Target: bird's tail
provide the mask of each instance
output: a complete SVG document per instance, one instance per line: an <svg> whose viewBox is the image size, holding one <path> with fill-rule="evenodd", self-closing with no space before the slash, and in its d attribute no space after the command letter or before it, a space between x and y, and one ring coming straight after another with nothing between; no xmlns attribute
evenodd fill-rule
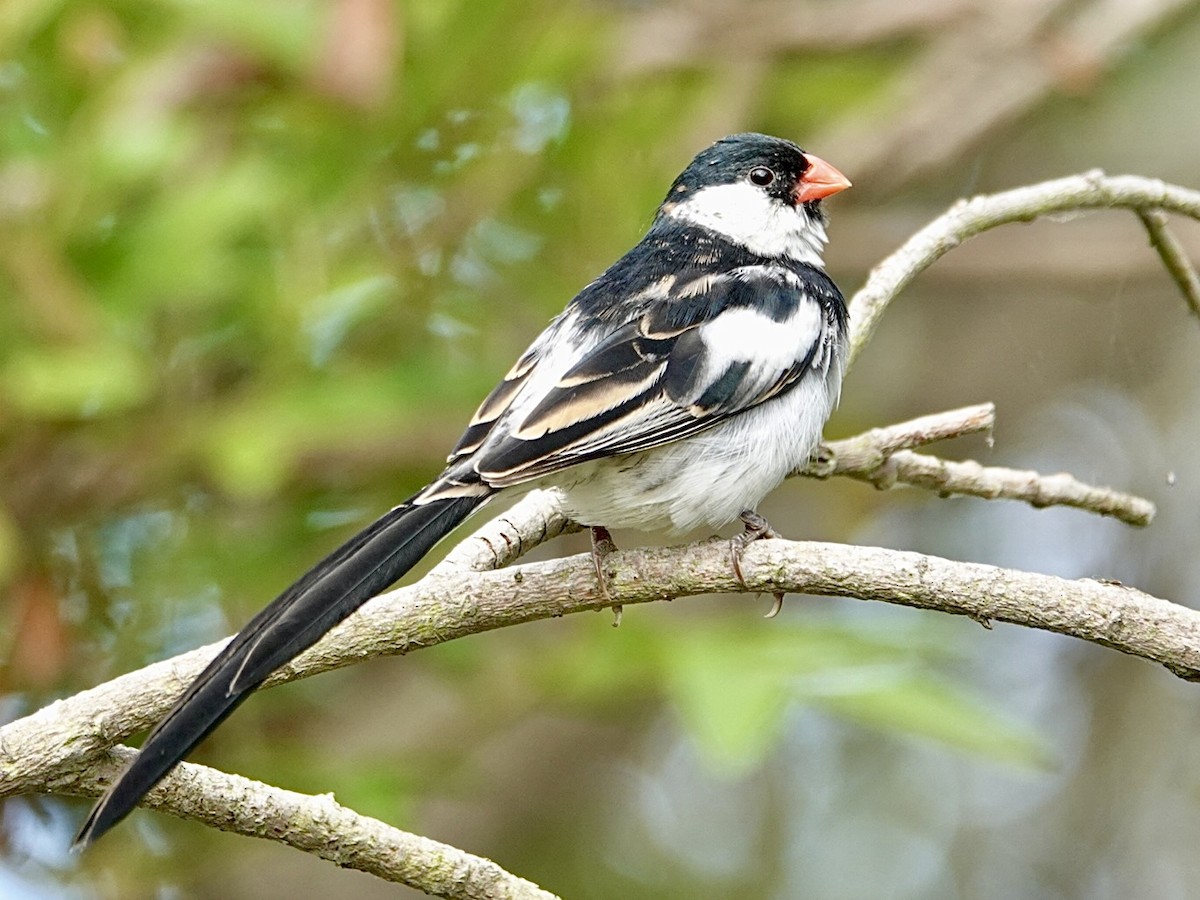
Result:
<svg viewBox="0 0 1200 900"><path fill-rule="evenodd" d="M277 668L297 656L366 601L402 577L444 537L488 499L485 495L436 499L416 506L411 500L391 510L330 554L253 618L192 683L165 718L149 734L138 755L96 804L76 837L75 847L85 848L122 819L146 793L215 728Z"/></svg>

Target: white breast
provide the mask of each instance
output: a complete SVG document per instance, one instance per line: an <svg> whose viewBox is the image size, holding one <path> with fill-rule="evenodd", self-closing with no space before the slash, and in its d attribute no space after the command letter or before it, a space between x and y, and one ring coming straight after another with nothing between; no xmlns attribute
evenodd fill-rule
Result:
<svg viewBox="0 0 1200 900"><path fill-rule="evenodd" d="M734 520L743 510L752 509L792 471L805 463L819 441L823 425L835 403L840 375L827 361L785 394L738 415L698 435L642 453L602 460L570 469L555 478L567 515L582 524L633 528L677 534L702 527L715 528Z"/></svg>

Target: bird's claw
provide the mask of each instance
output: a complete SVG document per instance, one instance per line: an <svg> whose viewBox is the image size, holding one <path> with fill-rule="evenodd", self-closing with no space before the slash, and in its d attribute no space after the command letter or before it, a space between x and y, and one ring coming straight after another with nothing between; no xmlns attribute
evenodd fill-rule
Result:
<svg viewBox="0 0 1200 900"><path fill-rule="evenodd" d="M736 578L743 588L749 590L741 566L741 558L746 548L755 541L763 538L774 539L780 536L763 516L752 510L745 510L740 517L746 528L730 540L731 565ZM773 592L774 602L764 618L773 618L778 615L782 608L784 596L784 592Z"/></svg>
<svg viewBox="0 0 1200 900"><path fill-rule="evenodd" d="M603 598L608 602L612 599L603 565L605 558L617 549L609 531L601 526L592 526L590 530L591 540L591 554L600 592ZM615 603L612 607L614 616L613 627L619 627L623 618L623 606Z"/></svg>

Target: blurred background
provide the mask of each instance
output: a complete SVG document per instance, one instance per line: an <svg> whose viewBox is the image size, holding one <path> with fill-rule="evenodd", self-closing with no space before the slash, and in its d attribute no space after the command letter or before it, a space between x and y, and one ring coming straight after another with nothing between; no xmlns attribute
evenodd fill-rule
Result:
<svg viewBox="0 0 1200 900"><path fill-rule="evenodd" d="M4 0L0 17L0 713L7 720L108 678L230 633L321 554L432 476L476 404L552 314L641 234L672 178L706 142L746 128L791 137L847 172L856 187L833 201L829 270L849 295L881 257L957 198L1099 167L1200 186L1200 3L1180 0L834 0L790 3L312 0ZM327 675L252 699L193 758L298 791L329 792L356 810L472 851L569 898L1185 898L1200 895L1200 690L1147 663L1062 637L857 601L791 597L778 620L762 622L770 598L711 598L628 609L618 631L607 614L533 624ZM1073 577L1112 577L1185 604L1200 604L1200 332L1131 213L1101 212L998 230L955 251L899 297L846 385L830 437L971 402L998 403L996 436L938 447L946 455L1075 475L1153 498L1160 516L1144 531L1080 513L835 483L788 482L763 510L786 535L904 548ZM89 803L64 797L8 799L0 811L0 897L13 898L413 897L417 894L288 850L142 811L80 860L65 850ZM1176 220L1177 235L1200 261L1200 225ZM587 539L573 535L539 552L580 553ZM619 533L624 547L653 539Z"/></svg>

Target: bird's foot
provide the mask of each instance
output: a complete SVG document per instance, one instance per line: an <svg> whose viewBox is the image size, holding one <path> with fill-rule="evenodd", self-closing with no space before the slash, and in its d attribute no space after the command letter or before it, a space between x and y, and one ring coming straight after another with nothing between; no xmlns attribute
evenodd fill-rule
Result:
<svg viewBox="0 0 1200 900"><path fill-rule="evenodd" d="M591 540L591 554L601 595L607 601L611 601L611 594L608 588L608 581L604 571L603 564L606 557L617 549L609 531L601 526L591 526L590 530ZM623 607L619 604L614 604L612 608L614 616L613 627L619 627L623 617Z"/></svg>
<svg viewBox="0 0 1200 900"><path fill-rule="evenodd" d="M744 524L744 530L730 539L730 551L732 568L737 579L743 588L749 589L742 571L741 558L746 548L755 541L764 538L771 539L780 537L765 518L753 510L746 510L741 513L740 517ZM782 609L784 592L773 592L774 601L769 611L765 614L764 618L774 618Z"/></svg>

